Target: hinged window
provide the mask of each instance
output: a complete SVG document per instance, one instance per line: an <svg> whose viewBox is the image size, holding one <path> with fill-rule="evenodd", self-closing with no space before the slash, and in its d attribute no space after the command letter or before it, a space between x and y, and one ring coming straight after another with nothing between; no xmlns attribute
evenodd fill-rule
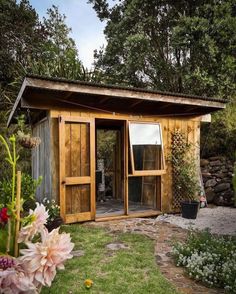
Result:
<svg viewBox="0 0 236 294"><path fill-rule="evenodd" d="M147 123L129 122L129 128L130 150L131 159L132 175L158 175L163 174L165 169L163 149L162 135L161 131L161 127L159 123Z"/></svg>

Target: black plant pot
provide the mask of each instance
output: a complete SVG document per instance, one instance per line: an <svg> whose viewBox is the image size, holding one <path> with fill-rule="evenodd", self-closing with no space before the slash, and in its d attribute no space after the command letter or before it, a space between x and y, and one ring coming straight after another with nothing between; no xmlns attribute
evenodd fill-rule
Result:
<svg viewBox="0 0 236 294"><path fill-rule="evenodd" d="M52 220L49 220L46 225L46 227L50 233L53 229L55 229L59 227L63 224L63 221L61 217L58 217Z"/></svg>
<svg viewBox="0 0 236 294"><path fill-rule="evenodd" d="M192 200L190 201L185 201L181 202L182 213L182 217L184 218L191 219L196 219L199 208L199 201L196 201Z"/></svg>

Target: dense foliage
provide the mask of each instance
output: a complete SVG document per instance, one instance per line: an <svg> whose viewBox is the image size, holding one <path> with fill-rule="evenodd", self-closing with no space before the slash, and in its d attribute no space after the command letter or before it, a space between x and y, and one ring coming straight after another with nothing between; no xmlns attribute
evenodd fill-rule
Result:
<svg viewBox="0 0 236 294"><path fill-rule="evenodd" d="M216 237L212 235L207 231L200 233L190 233L188 240L184 244L180 243L176 243L174 247L174 254L177 266L184 266L189 276L210 286L226 288L224 289L229 293L236 293L236 238Z"/></svg>
<svg viewBox="0 0 236 294"><path fill-rule="evenodd" d="M108 45L104 50L97 53L98 62L103 70L107 79L114 83L125 83L137 86L148 86L163 90L212 96L218 94L225 97L235 91L235 77L234 73L235 65L236 23L235 19L236 7L235 2L231 0L223 1L192 1L188 0L174 1L159 1L127 0L121 1L116 5L109 9L107 5L103 5L108 1L91 0L101 20L107 20L107 25L105 29Z"/></svg>
<svg viewBox="0 0 236 294"><path fill-rule="evenodd" d="M161 90L227 98L232 101L225 112L219 112L213 119L212 128L205 127L201 141L204 145L204 156L226 153L232 156L232 150L236 143L236 117L235 113L236 105L236 78L235 74L236 64L236 5L234 0L223 1L219 0L202 1L184 0L177 1L167 0L132 0L116 1L116 5L110 8L107 0L89 0L101 21L108 21L105 30L107 46L95 52L96 64L103 72L103 80L110 83L154 88Z"/></svg>
<svg viewBox="0 0 236 294"><path fill-rule="evenodd" d="M35 195L37 187L41 184L42 180L42 177L37 178L39 179L34 179L28 174L23 173L22 175L21 190L22 199L26 202L30 203L31 201L35 202ZM12 183L8 178L1 181L0 182L0 186L1 202L0 207L1 205L6 206L10 201L11 194L12 188Z"/></svg>
<svg viewBox="0 0 236 294"><path fill-rule="evenodd" d="M78 55L78 51L73 40L69 35L71 30L65 23L65 16L60 14L56 6L52 6L47 12L47 16L41 21L38 15L27 0L15 1L17 0L0 0L0 44L1 48L0 53L0 102L1 106L0 119L0 129L2 134L7 137L13 132L14 126L10 129L6 129L6 123L9 112L16 97L23 78L27 73L32 74L37 74L56 77L62 77L72 79L91 79L95 78L96 74L89 74L88 70L84 69ZM7 178L9 173L4 160L2 147L0 147L0 160L1 172L0 179ZM24 160L29 162L29 152L23 151L21 155L21 168ZM29 172L29 168L25 164L23 170Z"/></svg>
<svg viewBox="0 0 236 294"><path fill-rule="evenodd" d="M5 0L0 0L0 41L2 49L0 53L0 62L1 66L0 73L0 82L2 93L1 100L5 102L7 95L10 101L14 99L11 92L15 89L12 84L20 80L26 73L30 73L53 76L78 79L82 77L83 71L81 62L80 62L74 40L70 38L69 34L71 30L65 23L65 16L60 14L56 6L52 6L47 12L47 17L40 21L37 13L30 5L28 0L23 0L18 3L14 0L7 1ZM6 90L5 86L8 86Z"/></svg>

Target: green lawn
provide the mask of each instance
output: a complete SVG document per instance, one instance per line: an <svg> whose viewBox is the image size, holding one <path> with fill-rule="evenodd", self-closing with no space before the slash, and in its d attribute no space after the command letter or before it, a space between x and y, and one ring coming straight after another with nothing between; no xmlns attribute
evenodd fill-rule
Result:
<svg viewBox="0 0 236 294"><path fill-rule="evenodd" d="M63 230L71 233L73 242L75 243L75 250L85 250L85 255L81 257L75 257L66 263L66 269L63 271L59 271L55 279L51 288L44 288L42 291L43 294L48 293L66 294L71 293L93 293L142 294L148 293L169 294L174 294L178 292L172 286L161 274L156 264L154 254L154 242L148 238L142 235L126 233L113 235L102 229L89 228L79 225L72 225L70 226L64 226ZM109 242L122 242L130 247L127 249L123 249L116 251L111 251L105 247ZM92 279L94 283L90 290L85 289L83 282L87 278Z"/></svg>

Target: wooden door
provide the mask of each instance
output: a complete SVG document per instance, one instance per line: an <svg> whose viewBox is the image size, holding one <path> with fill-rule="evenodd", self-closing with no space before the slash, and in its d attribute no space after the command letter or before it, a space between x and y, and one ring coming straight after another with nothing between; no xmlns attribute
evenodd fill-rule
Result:
<svg viewBox="0 0 236 294"><path fill-rule="evenodd" d="M61 215L65 223L71 223L95 219L95 136L94 119L78 117L63 117L59 116L59 153L60 187L60 203Z"/></svg>

